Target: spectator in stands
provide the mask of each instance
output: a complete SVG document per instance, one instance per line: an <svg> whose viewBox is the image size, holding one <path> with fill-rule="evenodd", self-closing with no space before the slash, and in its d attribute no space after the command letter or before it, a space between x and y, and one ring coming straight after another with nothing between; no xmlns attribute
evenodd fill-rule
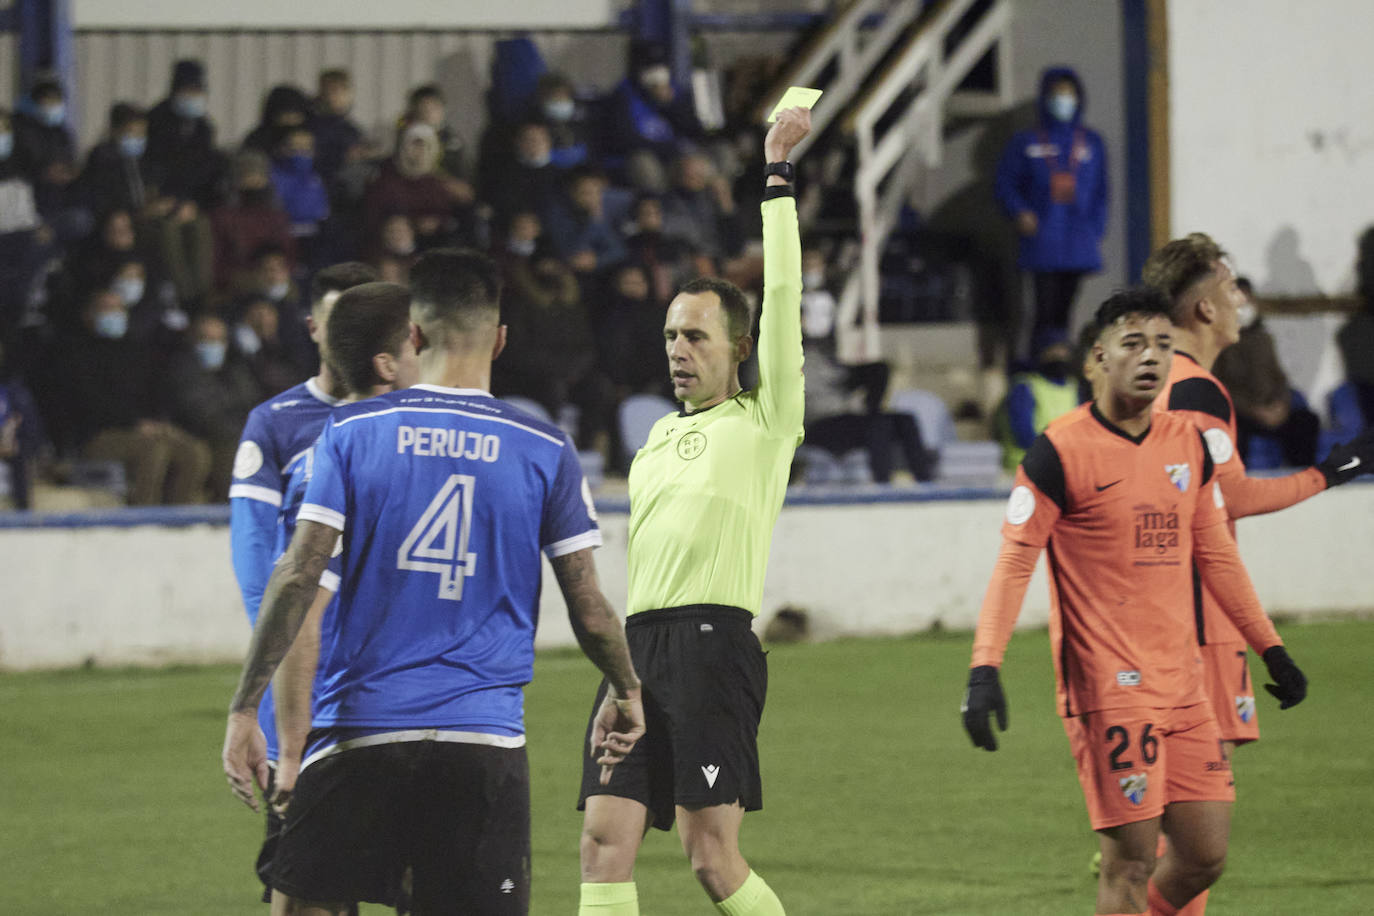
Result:
<svg viewBox="0 0 1374 916"><path fill-rule="evenodd" d="M477 215L470 196L456 193L454 182L439 170L440 147L436 131L428 123L414 123L403 129L395 156L382 164L378 174L368 186L363 205L367 221L366 242L368 248L377 248L381 240L381 228L390 217L400 214L408 218L416 234L417 246L422 249L454 243L473 244L477 241Z"/></svg>
<svg viewBox="0 0 1374 916"><path fill-rule="evenodd" d="M661 180L655 177L691 144L704 135L689 96L673 85L667 48L656 42L634 41L631 46L629 75L615 89L609 101L609 120L603 145L608 167L623 167L632 184L643 190L662 190Z"/></svg>
<svg viewBox="0 0 1374 916"><path fill-rule="evenodd" d="M1360 305L1337 333L1337 341L1342 357L1347 380L1354 386L1365 426L1374 426L1374 225L1364 231L1358 242L1357 289Z"/></svg>
<svg viewBox="0 0 1374 916"><path fill-rule="evenodd" d="M1036 312L1031 327L1031 340L1047 328L1067 333L1072 309L1083 275L1101 270L1100 243L1105 233L1108 211L1108 177L1105 145L1099 134L1082 123L1087 98L1079 76L1069 67L1056 66L1043 71L1039 99L1039 126L1015 134L1004 150L997 169L994 190L1000 206L1014 222L1021 237L1018 265L1033 277Z"/></svg>
<svg viewBox="0 0 1374 916"><path fill-rule="evenodd" d="M388 282L406 283L410 268L418 257L416 237L409 219L404 214L394 214L383 223L377 248L371 254L368 260Z"/></svg>
<svg viewBox="0 0 1374 916"><path fill-rule="evenodd" d="M1249 465L1250 445L1256 435L1268 436L1278 441L1286 466L1308 467L1316 463L1321 421L1297 391L1293 390L1279 361L1273 337L1264 326L1248 278L1237 278L1237 285L1245 294L1247 301L1236 310L1240 329L1238 342L1220 352L1211 370L1229 392L1236 412L1238 449Z"/></svg>
<svg viewBox="0 0 1374 916"><path fill-rule="evenodd" d="M160 192L160 181L154 173L146 155L148 120L143 109L124 101L111 106L108 138L93 148L79 182L98 215L125 211L135 219L140 235L149 241L160 267L171 279L181 302L192 304L204 302L212 287L214 242L210 221L192 205L179 206L175 199Z"/></svg>
<svg viewBox="0 0 1374 916"><path fill-rule="evenodd" d="M624 260L627 253L624 243L616 229L606 220L603 199L608 183L604 175L598 171L581 168L569 172L562 191L553 201L544 217L545 225L555 253L566 261L579 274L602 272Z"/></svg>
<svg viewBox="0 0 1374 916"><path fill-rule="evenodd" d="M263 397L269 398L299 383L310 375L310 371L295 360L284 344L280 330L280 313L277 305L266 297L256 296L245 300L238 320L233 329L233 347L243 356Z"/></svg>
<svg viewBox="0 0 1374 916"><path fill-rule="evenodd" d="M0 344L12 341L21 316L28 303L29 295L50 253L51 234L44 225L38 210L32 184L14 151L14 133L9 113L0 108Z"/></svg>
<svg viewBox="0 0 1374 916"><path fill-rule="evenodd" d="M299 88L290 84L279 84L272 87L264 99L260 121L245 138L242 145L243 149L254 149L268 156L277 155L287 137L288 133L298 128L308 128L307 122L310 115L310 103L305 93Z"/></svg>
<svg viewBox="0 0 1374 916"><path fill-rule="evenodd" d="M514 134L514 155L499 162L497 170L491 175L484 178L485 192L500 219L507 220L517 212L546 213L556 197L560 171L552 164L552 141L548 126L537 122L527 122L518 126Z"/></svg>
<svg viewBox="0 0 1374 916"><path fill-rule="evenodd" d="M129 313L129 336L146 346L161 365L182 343L190 319L181 307L169 282L158 277L136 252L130 252L125 259L116 263L100 287L117 293Z"/></svg>
<svg viewBox="0 0 1374 916"><path fill-rule="evenodd" d="M281 130L281 140L269 173L277 197L290 220L290 232L304 251L310 249L310 241L319 235L321 225L329 215L329 201L324 182L315 170L314 136L308 127L302 124ZM308 264L310 260L307 253L303 258Z"/></svg>
<svg viewBox="0 0 1374 916"><path fill-rule="evenodd" d="M570 268L548 250L538 250L527 256L508 252L503 261L506 284L502 299L502 321L508 328L507 347L493 367L493 390L498 396L514 394L537 400L556 419L562 406L572 404L579 408L577 447L606 451L614 396L609 381L598 371L595 341L576 277Z"/></svg>
<svg viewBox="0 0 1374 916"><path fill-rule="evenodd" d="M266 156L254 150L243 150L235 156L233 169L234 191L228 203L210 214L214 237L214 272L216 289L222 295L231 295L244 289L254 253L264 246L272 246L286 254L289 266L294 263L295 243L290 230L289 218L278 202L270 180L270 165Z"/></svg>
<svg viewBox="0 0 1374 916"><path fill-rule="evenodd" d="M27 510L32 506L32 467L44 443L44 437L39 413L32 397L22 379L13 371L7 362L3 343L0 343L0 460L7 465L9 471L10 501L16 509Z"/></svg>
<svg viewBox="0 0 1374 916"><path fill-rule="evenodd" d="M63 243L79 240L91 231L92 215L80 194L75 140L68 126L64 92L57 79L42 77L37 80L13 117L14 155L32 184L38 209L46 224L52 228L58 240Z"/></svg>
<svg viewBox="0 0 1374 916"><path fill-rule="evenodd" d="M361 199L365 177L366 140L361 129L350 117L354 99L354 88L350 72L346 69L334 68L321 71L318 82L318 94L315 100L310 124L315 140L315 167L329 189L332 198L337 203L340 198L355 202Z"/></svg>
<svg viewBox="0 0 1374 916"><path fill-rule="evenodd" d="M1081 403L1078 378L1075 374L1074 355L1067 335L1061 329L1050 327L1039 330L1033 345L1036 362L1035 369L1013 375L1007 396L996 412L994 423L996 437L1001 445L1004 469L1014 473L1030 446L1051 421L1075 408Z"/></svg>
<svg viewBox="0 0 1374 916"><path fill-rule="evenodd" d="M674 169L674 184L663 200L663 220L665 232L683 239L696 250L718 261L736 257L743 251L744 235L728 181L719 175L710 159L703 154L692 152L679 157Z"/></svg>
<svg viewBox="0 0 1374 916"><path fill-rule="evenodd" d="M87 459L119 462L126 468L129 504L138 505L202 502L211 456L207 445L166 420L164 380L145 346L128 335L129 311L117 292L99 289L90 296L83 313L83 329L64 346L59 377L64 387L64 408L61 415L66 441L74 443L78 454Z"/></svg>
<svg viewBox="0 0 1374 916"><path fill-rule="evenodd" d="M585 117L577 100L571 79L560 73L550 72L541 76L538 82L534 102L534 110L530 112L530 120L542 120L549 129L551 141L551 162L556 168L567 169L583 165L588 161L590 144Z"/></svg>
<svg viewBox="0 0 1374 916"><path fill-rule="evenodd" d="M612 276L611 291L594 318L601 369L616 387L616 402L634 393L650 393L668 396L669 383L661 350L666 307L652 292L647 272L640 264L627 263L615 269Z"/></svg>
<svg viewBox="0 0 1374 916"><path fill-rule="evenodd" d="M210 499L217 502L227 500L234 458L239 437L250 411L264 396L242 356L230 347L228 327L218 316L204 314L193 320L190 331L190 346L181 352L173 362L167 377L171 420L208 444L211 456L210 474L207 483Z"/></svg>
<svg viewBox="0 0 1374 916"><path fill-rule="evenodd" d="M892 477L894 448L899 448L911 476L918 481L929 481L934 475L938 456L925 448L919 427L911 413L883 410L891 370L885 362L873 362L846 366L839 363L835 354L836 304L828 285L825 256L821 250L809 246L803 253L802 331L807 394L805 409L806 443L822 448L838 457L859 446L867 450L869 470L875 483L889 483Z"/></svg>
<svg viewBox="0 0 1374 916"><path fill-rule="evenodd" d="M698 275L695 265L697 253L688 241L664 232L663 208L660 197L644 193L635 200L630 212L631 222L627 228L626 250L628 258L643 267L650 279L653 297L660 302L668 302L684 283Z"/></svg>
<svg viewBox="0 0 1374 916"><path fill-rule="evenodd" d="M416 87L410 94L405 114L402 119L401 132L407 127L414 124L426 124L434 130L438 143L437 169L446 177L456 181L450 192L463 203L468 205L476 196L471 183L473 176L463 137L455 132L447 121L445 99L439 87L432 83Z"/></svg>
<svg viewBox="0 0 1374 916"><path fill-rule="evenodd" d="M201 211L208 212L220 204L225 196L224 181L227 171L227 159L215 146L214 127L207 114L207 100L204 67L199 60L185 59L176 62L173 67L170 94L148 113L147 159L152 170L159 178L162 192L176 199L179 206L193 205Z"/></svg>

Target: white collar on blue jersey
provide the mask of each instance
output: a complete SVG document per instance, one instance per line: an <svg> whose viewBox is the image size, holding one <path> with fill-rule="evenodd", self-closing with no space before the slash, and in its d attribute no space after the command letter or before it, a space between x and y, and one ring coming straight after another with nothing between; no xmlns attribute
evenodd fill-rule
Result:
<svg viewBox="0 0 1374 916"><path fill-rule="evenodd" d="M470 388L453 388L423 383L411 386L411 390L416 389L430 391L445 394L462 396L493 397L491 393L482 389Z"/></svg>
<svg viewBox="0 0 1374 916"><path fill-rule="evenodd" d="M338 406L344 402L340 399L332 397L317 385L316 379L313 377L304 382L307 390L312 396L330 406Z"/></svg>

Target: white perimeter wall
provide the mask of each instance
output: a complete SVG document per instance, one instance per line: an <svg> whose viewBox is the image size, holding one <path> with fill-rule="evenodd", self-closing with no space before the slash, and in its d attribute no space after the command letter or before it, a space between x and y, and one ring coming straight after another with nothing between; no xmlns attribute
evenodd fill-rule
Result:
<svg viewBox="0 0 1374 916"><path fill-rule="evenodd" d="M1311 4L1282 0L1173 0L1168 6L1169 48L1172 236L1196 230L1208 231L1233 253L1239 271L1250 276L1265 295L1339 294L1352 290L1356 235L1374 219L1374 81L1369 78L1369 41L1374 32L1374 5L1364 0L1323 0Z"/></svg>
<svg viewBox="0 0 1374 916"><path fill-rule="evenodd" d="M0 529L0 670L78 665L225 660L240 658L249 634L230 568L227 527L206 525L184 528ZM971 629L998 549L1003 505L999 499L978 501L794 507L784 509L777 528L765 596L763 622L786 602L809 609L818 639L853 634L900 634L924 630L936 623L951 629ZM1298 615L1374 612L1374 588L1368 578L1369 544L1374 542L1374 485L1352 485L1280 513L1241 522L1241 550L1270 612ZM598 554L604 590L618 607L624 607L626 515L602 514L606 545ZM546 563L540 647L573 644L565 610ZM1048 607L1043 565L1032 583L1020 622L1024 626L1044 625Z"/></svg>
<svg viewBox="0 0 1374 916"><path fill-rule="evenodd" d="M186 29L285 28L297 29L350 28L549 28L604 27L611 22L616 6L612 0L523 0L507 4L490 0L389 0L385 3L364 3L357 0L315 0L288 4L275 0L235 0L231 3L203 0L72 0L72 18L76 28L133 28Z"/></svg>

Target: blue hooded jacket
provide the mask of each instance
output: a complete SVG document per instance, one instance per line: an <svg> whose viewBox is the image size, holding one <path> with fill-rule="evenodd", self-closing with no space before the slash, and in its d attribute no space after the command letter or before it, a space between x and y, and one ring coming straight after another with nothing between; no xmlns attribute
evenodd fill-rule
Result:
<svg viewBox="0 0 1374 916"><path fill-rule="evenodd" d="M1038 106L1040 127L1016 133L1005 149L997 169L994 191L1001 207L1013 220L1022 210L1034 213L1039 221L1036 236L1021 238L1018 265L1027 271L1095 271L1101 269L1100 243L1106 228L1108 202L1108 182L1105 146L1099 134L1081 124L1087 96L1076 72L1067 66L1049 67L1042 74ZM1055 83L1066 79L1076 85L1079 103L1073 118L1067 123L1058 121L1048 111L1049 88ZM1074 177L1073 199L1068 202L1054 202L1051 190L1051 174L1055 171L1071 171Z"/></svg>

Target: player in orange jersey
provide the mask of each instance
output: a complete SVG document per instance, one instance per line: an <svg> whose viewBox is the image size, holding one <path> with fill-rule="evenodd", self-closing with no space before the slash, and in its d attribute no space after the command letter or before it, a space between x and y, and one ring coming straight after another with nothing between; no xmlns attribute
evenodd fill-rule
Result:
<svg viewBox="0 0 1374 916"><path fill-rule="evenodd" d="M1217 486L1222 490L1234 537L1234 519L1283 509L1374 469L1374 440L1368 435L1333 450L1322 464L1285 477L1249 478L1237 444L1237 420L1230 393L1211 371L1219 353L1240 339L1239 311L1247 301L1222 248L1204 233L1194 233L1166 244L1145 262L1143 281L1163 291L1171 301L1176 353L1166 384L1154 404L1154 411L1173 411L1189 419L1202 433L1216 468ZM1198 644L1203 658L1209 695L1229 756L1236 746L1259 739L1259 727L1253 687L1250 681L1245 640L1221 610L1217 597L1198 581L1193 594ZM1205 911L1205 893L1183 910L1183 916L1201 916Z"/></svg>
<svg viewBox="0 0 1374 916"><path fill-rule="evenodd" d="M1097 399L1052 423L1026 454L1008 505L1002 548L981 610L963 722L976 746L996 750L989 714L1005 729L1006 709L997 671L1040 551L1048 547L1052 609L1050 624L1060 709L1102 855L1096 913L1145 914L1152 870L1158 891L1149 912L1171 913L1217 880L1224 863L1234 789L1215 718L1207 701L1192 615L1192 567L1226 599L1223 609L1267 664L1284 708L1304 699L1307 683L1261 608L1225 524L1210 454L1195 426L1180 417L1150 410L1171 368L1173 331L1167 299L1155 289L1142 288L1116 294L1097 313ZM1155 846L1161 829L1171 838L1171 854L1156 867Z"/></svg>

